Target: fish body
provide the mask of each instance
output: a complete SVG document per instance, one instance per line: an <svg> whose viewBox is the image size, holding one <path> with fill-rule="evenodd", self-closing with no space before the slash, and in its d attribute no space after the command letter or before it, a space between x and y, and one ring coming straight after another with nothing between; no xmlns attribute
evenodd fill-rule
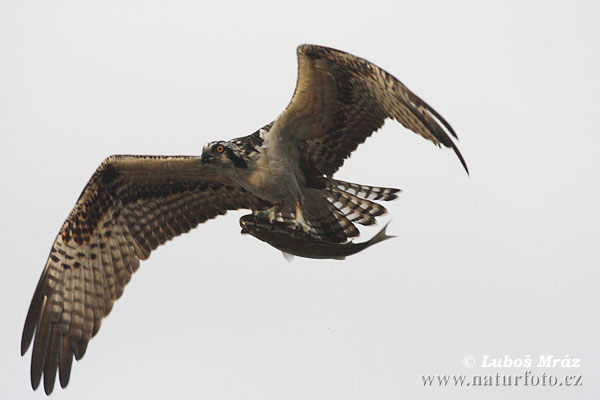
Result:
<svg viewBox="0 0 600 400"><path fill-rule="evenodd" d="M250 214L240 217L240 225L242 228L242 234L249 234L260 240L265 242L278 249L283 253L285 258L289 261L295 256L317 259L335 259L342 260L346 257L357 253L375 244L393 237L385 233L389 222L375 235L367 241L358 243L351 242L341 243L336 243L322 240L314 237L301 231L296 232L286 223L276 221L272 223L265 221L257 220L254 215Z"/></svg>

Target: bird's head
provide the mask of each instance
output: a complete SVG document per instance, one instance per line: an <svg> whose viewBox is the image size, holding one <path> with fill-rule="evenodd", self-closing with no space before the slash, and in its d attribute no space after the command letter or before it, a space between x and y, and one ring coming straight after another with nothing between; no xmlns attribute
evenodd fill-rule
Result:
<svg viewBox="0 0 600 400"><path fill-rule="evenodd" d="M203 149L201 157L201 161L203 165L210 165L216 168L231 168L229 169L238 168L248 168L247 160L244 157L242 150L234 143L229 141L215 141L207 144Z"/></svg>

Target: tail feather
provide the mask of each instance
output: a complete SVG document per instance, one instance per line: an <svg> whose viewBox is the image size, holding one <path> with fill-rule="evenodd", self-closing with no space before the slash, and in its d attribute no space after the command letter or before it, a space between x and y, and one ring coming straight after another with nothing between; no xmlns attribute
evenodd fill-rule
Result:
<svg viewBox="0 0 600 400"><path fill-rule="evenodd" d="M326 198L320 197L320 200L316 201L307 202L307 207L305 217L307 217L309 223L319 237L325 240L335 242L343 242L351 237L358 236L359 232L352 222L345 217L334 205L328 202Z"/></svg>
<svg viewBox="0 0 600 400"><path fill-rule="evenodd" d="M388 201L396 199L398 197L397 193L401 191L400 189L379 187L357 184L333 179L329 179L328 189L335 188L348 193L353 194L363 199Z"/></svg>
<svg viewBox="0 0 600 400"><path fill-rule="evenodd" d="M387 211L385 207L372 201L363 199L350 193L346 192L334 187L328 190L328 200L344 215L354 222L364 225L373 225L376 221L375 217L385 214Z"/></svg>
<svg viewBox="0 0 600 400"><path fill-rule="evenodd" d="M399 189L378 187L357 184L331 179L323 178L328 180L325 189L313 189L306 192L303 207L304 216L310 227L310 234L325 241L340 243L344 242L351 238L359 235L359 231L354 224L371 225L376 222L376 217L383 215L387 212L386 208L372 200L388 201L397 198ZM284 213L279 212L276 216L277 221L289 223L290 231L295 228L295 215L288 212ZM371 239L376 242L387 239L385 228L375 237Z"/></svg>
<svg viewBox="0 0 600 400"><path fill-rule="evenodd" d="M351 220L347 218L347 216L333 204L329 202L328 207L330 212L335 218L340 227L342 228L344 233L347 238L358 236L360 232L358 230Z"/></svg>

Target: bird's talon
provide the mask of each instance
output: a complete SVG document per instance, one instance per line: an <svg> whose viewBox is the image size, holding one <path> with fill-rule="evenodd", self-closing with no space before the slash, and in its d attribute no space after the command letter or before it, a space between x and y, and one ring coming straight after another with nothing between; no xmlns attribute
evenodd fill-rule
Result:
<svg viewBox="0 0 600 400"><path fill-rule="evenodd" d="M295 226L295 232L298 233L306 234L310 234L310 226L304 222L300 221L296 221Z"/></svg>
<svg viewBox="0 0 600 400"><path fill-rule="evenodd" d="M276 221L277 217L278 207L280 206L276 205L266 210L257 211L254 215L256 220L260 220L267 221L271 226Z"/></svg>

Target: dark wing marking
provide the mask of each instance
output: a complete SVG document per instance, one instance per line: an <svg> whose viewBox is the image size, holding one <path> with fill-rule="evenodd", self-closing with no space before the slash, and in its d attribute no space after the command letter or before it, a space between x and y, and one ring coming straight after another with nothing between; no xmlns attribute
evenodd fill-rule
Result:
<svg viewBox="0 0 600 400"><path fill-rule="evenodd" d="M114 301L122 295L124 288L139 265L139 260L147 259L151 251L164 242L195 227L200 223L238 208L259 209L269 205L226 178L219 176L203 167L198 157L113 156L103 162L89 181L56 238L30 305L22 336L21 353L25 353L34 339L31 368L31 385L36 390L43 374L45 391L48 395L53 390L57 369L62 388L68 384L73 355L78 360L84 355L89 341L99 330L102 318L111 311Z"/></svg>
<svg viewBox="0 0 600 400"><path fill-rule="evenodd" d="M368 61L341 51L314 45L300 45L297 50L299 68L297 85L291 102L275 122L270 132L277 135L293 135L300 143L301 165L303 170L318 176L330 176L341 167L346 158L375 131L379 129L387 118L393 118L409 129L436 144L452 148L468 173L466 163L449 134L457 138L456 133L443 117L394 77Z"/></svg>
<svg viewBox="0 0 600 400"><path fill-rule="evenodd" d="M264 139L264 135L269 132L271 128L273 123L271 122L249 135L230 140L237 145L241 153L247 158L251 158L254 154L259 152L259 148L263 145Z"/></svg>

